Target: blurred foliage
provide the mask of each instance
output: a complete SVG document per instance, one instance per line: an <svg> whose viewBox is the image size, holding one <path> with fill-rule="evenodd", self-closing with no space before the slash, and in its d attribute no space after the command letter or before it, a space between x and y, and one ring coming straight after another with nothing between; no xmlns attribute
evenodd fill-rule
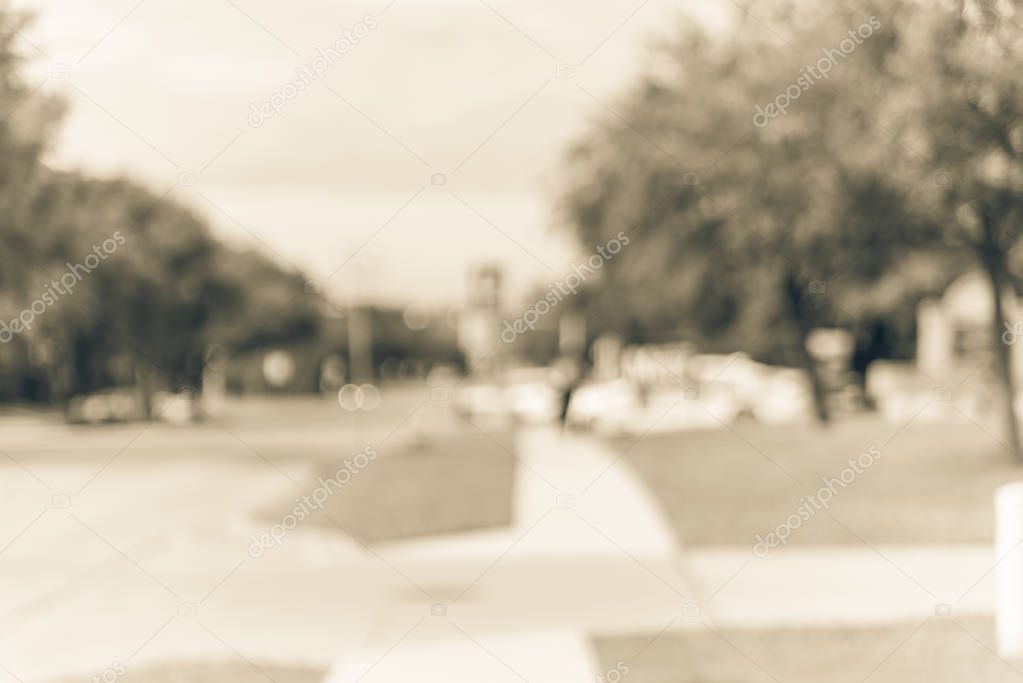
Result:
<svg viewBox="0 0 1023 683"><path fill-rule="evenodd" d="M747 5L730 31L712 34L685 20L672 37L657 44L642 76L625 94L599 108L603 113L567 156L569 179L561 204L567 221L585 247L597 246L622 229L632 238L632 244L610 261L584 301L595 323L639 342L680 336L709 351L745 350L761 360L812 367L803 342L813 327L843 325L858 334L858 367L878 356L908 356L913 349L915 306L923 296L937 293L976 262L977 249L964 249L963 230L950 220L959 204L980 202L1005 228L982 249L1008 255L1018 243L1020 190L1004 180L1019 177L1021 12L1017 2L1007 9L990 0L963 2L868 1L835 8L806 1L764 0ZM864 24L874 28L822 78L808 78L808 69ZM794 85L796 92L784 114L754 120L754 114Z"/></svg>
<svg viewBox="0 0 1023 683"><path fill-rule="evenodd" d="M60 123L61 104L41 91L32 90L23 79L18 35L26 20L7 9L0 9L0 100L6 107L0 122L0 319L9 324L36 300L44 299L46 311L35 316L32 327L0 346L0 397L58 399L118 384L137 383L150 393L158 388L200 387L205 353L215 345L231 350L245 350L314 337L319 329L320 298L304 294L305 278L258 253L233 249L214 239L207 222L168 194L160 196L126 178L100 179L76 172L51 171L42 161ZM70 293L56 286L71 267L102 257L102 263L83 276Z"/></svg>
<svg viewBox="0 0 1023 683"><path fill-rule="evenodd" d="M909 154L890 157L887 164L896 179L935 188L921 198L939 230L942 242L973 258L989 282L995 303L990 332L1004 430L1003 439L1018 458L1023 459L1015 404L1017 400L1016 374L1008 344L1000 342L1010 315L1005 302L1006 295L1019 290L1020 271L1012 272L1019 261L1020 238L1023 234L1023 71L1023 2L1000 0L957 0L904 25L899 47L890 61L891 80L907 94L883 113L890 124L910 145Z"/></svg>
<svg viewBox="0 0 1023 683"><path fill-rule="evenodd" d="M34 331L37 341L52 344L58 352L71 351L70 375L59 382L73 395L119 380L111 373L110 359L128 358L134 371L170 389L200 386L204 355L214 344L234 352L315 336L319 326L317 305L304 292L305 278L252 251L236 251L213 239L205 221L169 196L160 197L124 179L98 180L78 174L52 173L35 190L30 216L36 238L30 253L38 280L28 290L29 295L43 291L47 281L68 272L66 264L77 264L112 235L120 232L125 242L69 294L45 311Z"/></svg>

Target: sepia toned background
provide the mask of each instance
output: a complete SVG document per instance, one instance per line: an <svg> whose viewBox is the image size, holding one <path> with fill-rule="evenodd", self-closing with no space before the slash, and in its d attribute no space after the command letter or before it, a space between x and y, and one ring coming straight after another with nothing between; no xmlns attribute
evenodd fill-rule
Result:
<svg viewBox="0 0 1023 683"><path fill-rule="evenodd" d="M53 2L0 2L0 681L492 681L634 683L1014 680L1023 677L1023 495L1019 425L1023 371L1023 82L1023 4L1014 0L862 1L747 0L514 3L483 0L276 3L259 0Z"/></svg>

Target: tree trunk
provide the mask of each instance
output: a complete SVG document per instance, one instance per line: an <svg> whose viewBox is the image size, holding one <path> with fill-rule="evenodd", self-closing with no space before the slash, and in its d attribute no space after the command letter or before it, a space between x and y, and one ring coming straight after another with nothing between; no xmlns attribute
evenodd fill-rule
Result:
<svg viewBox="0 0 1023 683"><path fill-rule="evenodd" d="M993 255L984 259L984 267L992 288L993 300L992 331L992 341L996 364L996 380L1000 388L1002 417L1004 424L1006 444L1018 461L1023 459L1020 446L1019 430L1014 401L1016 394L1011 349L1003 340L1007 322L1003 302L1003 292L1008 280L1006 267L1003 258Z"/></svg>
<svg viewBox="0 0 1023 683"><path fill-rule="evenodd" d="M147 359L136 358L135 363L135 368L136 388L137 388L142 416L145 421L152 421L154 416L153 405L153 400L156 389L156 383L153 370L147 364Z"/></svg>
<svg viewBox="0 0 1023 683"><path fill-rule="evenodd" d="M790 273L786 278L786 297L798 347L797 351L803 368L807 372L810 379L813 399L815 416L820 424L826 424L830 423L830 412L828 407L826 394L816 361L809 352L806 345L807 339L813 328L809 303L805 298L805 291L799 277Z"/></svg>
<svg viewBox="0 0 1023 683"><path fill-rule="evenodd" d="M812 393L814 402L815 415L819 423L827 425L830 421L830 411L827 404L827 395L821 379L817 363L806 349L806 340L809 330L804 333L801 329L800 338L800 348L804 369L808 372L811 382Z"/></svg>

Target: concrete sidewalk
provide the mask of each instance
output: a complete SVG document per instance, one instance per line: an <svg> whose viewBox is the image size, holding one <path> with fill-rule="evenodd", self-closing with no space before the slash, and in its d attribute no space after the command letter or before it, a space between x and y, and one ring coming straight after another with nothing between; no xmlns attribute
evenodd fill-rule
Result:
<svg viewBox="0 0 1023 683"><path fill-rule="evenodd" d="M444 617L445 625L416 622L411 631L405 630L415 615L401 609L394 610L359 652L338 657L327 680L342 683L402 680L401 672L420 671L430 680L521 680L563 682L594 680L599 670L589 647L588 633L613 628L663 628L690 601L685 584L673 567L677 553L672 532L639 482L604 443L591 437L563 434L551 427L521 430L514 446L518 465L515 481L513 523L509 529L452 538L388 544L380 553L415 583L441 587L447 598L431 606L431 617Z"/></svg>
<svg viewBox="0 0 1023 683"><path fill-rule="evenodd" d="M554 428L522 429L516 436L514 454L517 466L514 482L512 524L507 528L379 544L376 549L387 555L436 558L478 556L506 551L513 543L520 555L530 553L548 556L616 556L626 552L641 557L667 559L677 556L676 541L667 522L637 477L602 440L585 435L565 434Z"/></svg>
<svg viewBox="0 0 1023 683"><path fill-rule="evenodd" d="M773 550L766 558L755 558L748 548L688 548L682 559L683 570L701 597L702 611L717 624L741 627L751 627L814 624L856 625L920 619L942 613L946 604L954 615L986 615L994 612L994 570L997 558L991 545L943 545L805 546Z"/></svg>

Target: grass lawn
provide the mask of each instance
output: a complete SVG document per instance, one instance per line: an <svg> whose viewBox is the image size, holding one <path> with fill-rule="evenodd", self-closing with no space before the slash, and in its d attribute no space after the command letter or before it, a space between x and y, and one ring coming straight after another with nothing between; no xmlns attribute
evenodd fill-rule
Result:
<svg viewBox="0 0 1023 683"><path fill-rule="evenodd" d="M276 683L320 683L326 672L321 669L284 667L259 664L259 669L245 662L233 661L215 661L199 663L194 662L154 665L138 668L126 667L126 673L117 678L127 683L266 683L268 678ZM91 680L85 676L78 676L60 679L59 683L71 683L75 681ZM94 672L99 681L101 672Z"/></svg>
<svg viewBox="0 0 1023 683"><path fill-rule="evenodd" d="M625 457L662 505L682 544L753 544L755 533L766 535L798 510L802 499L824 486L823 477L838 477L849 461L876 444L882 456L844 488L838 486L829 510L819 510L790 534L789 544L858 543L857 536L870 542L987 542L993 538L993 492L1000 484L1023 478L1023 467L1014 465L1008 453L987 434L971 424L911 424L902 429L876 418L857 418L826 429L814 426L786 427L743 425L728 429L645 435L629 449ZM624 451L632 442L616 442L619 451Z"/></svg>
<svg viewBox="0 0 1023 683"><path fill-rule="evenodd" d="M1017 671L994 654L993 622L977 619L932 619L918 629L919 622L879 627L852 628L836 627L780 628L757 630L723 629L676 632L596 639L595 646L603 672L614 668L620 660L631 669L623 679L632 683L770 683L777 680L787 683L863 683L899 683L925 681L929 683L994 682L1023 680L1023 665L1015 664Z"/></svg>
<svg viewBox="0 0 1023 683"><path fill-rule="evenodd" d="M423 442L390 443L377 449L378 456L327 500L324 510L311 516L309 522L343 529L366 543L507 525L511 521L514 460L511 454L513 446L510 434L485 435L470 428L438 436ZM262 518L277 523L295 504L295 496L288 496L263 512ZM341 462L321 465L316 476L326 478L333 476ZM301 491L307 494L319 485L315 477L302 484Z"/></svg>

